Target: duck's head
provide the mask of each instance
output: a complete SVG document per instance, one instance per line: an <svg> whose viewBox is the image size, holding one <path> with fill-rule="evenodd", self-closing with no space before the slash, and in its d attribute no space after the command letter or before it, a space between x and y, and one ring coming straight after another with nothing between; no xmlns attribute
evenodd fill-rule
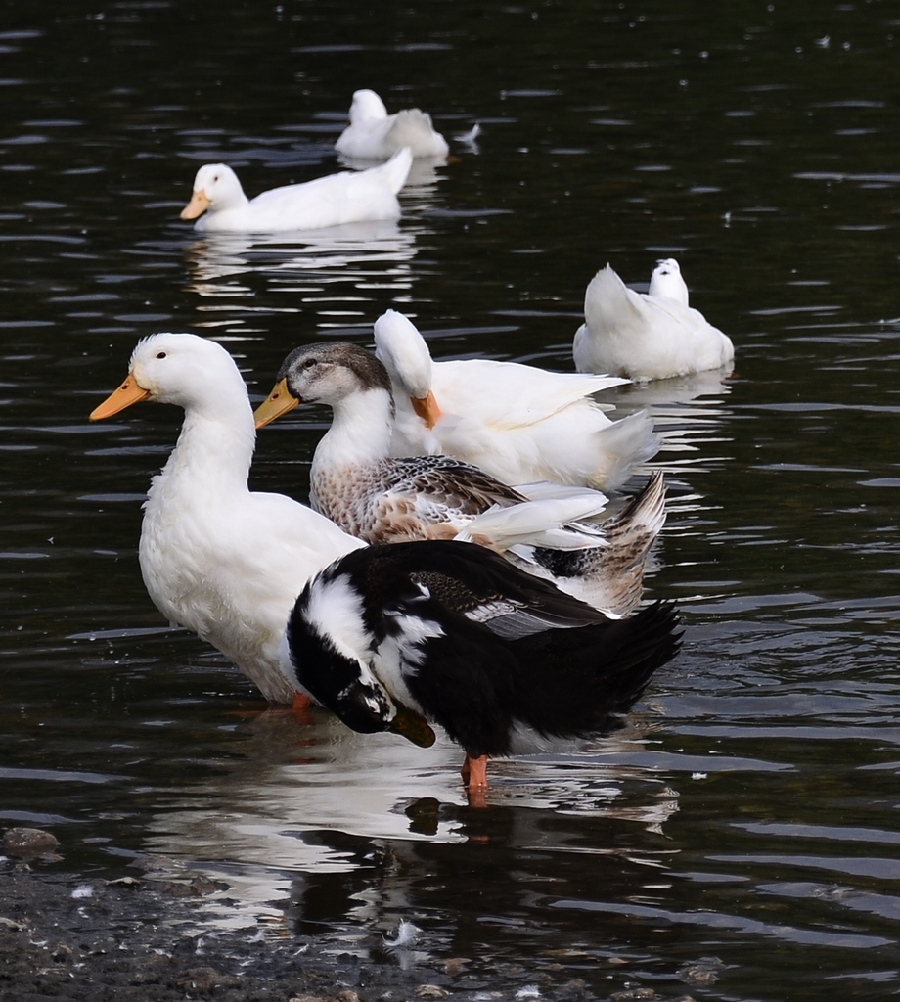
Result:
<svg viewBox="0 0 900 1002"><path fill-rule="evenodd" d="M256 428L261 428L301 403L318 403L335 407L351 396L372 391L385 394L392 405L390 379L384 366L374 354L359 346L345 342L323 342L300 347L289 354L278 372L276 385L267 398L255 411Z"/></svg>
<svg viewBox="0 0 900 1002"><path fill-rule="evenodd" d="M370 89L360 89L353 93L352 102L349 114L349 120L351 124L374 119L383 119L387 117L387 113L384 103L377 93Z"/></svg>
<svg viewBox="0 0 900 1002"><path fill-rule="evenodd" d="M649 294L653 296L675 299L687 305L689 294L677 260L670 258L657 260L652 273Z"/></svg>
<svg viewBox="0 0 900 1002"><path fill-rule="evenodd" d="M427 344L415 325L402 313L389 308L374 324L376 356L381 360L388 372L394 386L408 396L416 413L423 419L429 429L433 428L442 414L432 390L432 361Z"/></svg>
<svg viewBox="0 0 900 1002"><path fill-rule="evenodd" d="M387 731L400 734L421 747L429 747L435 740L435 734L421 715L394 700L369 666L366 656L373 643L365 624L361 598L349 584L345 576L329 568L309 581L296 601L290 617L285 638L295 684L305 690L324 706L333 711L345 725L360 733L375 733Z"/></svg>
<svg viewBox="0 0 900 1002"><path fill-rule="evenodd" d="M138 343L132 354L127 378L110 396L91 413L90 420L95 421L110 417L131 405L144 400L175 404L186 408L206 400L212 403L228 396L225 389L240 385L245 396L246 388L235 361L221 344L188 333L160 333L144 339Z"/></svg>
<svg viewBox="0 0 900 1002"><path fill-rule="evenodd" d="M180 217L186 221L200 217L208 208L225 209L244 205L247 200L239 180L232 168L222 163L203 165L197 172L194 182L192 200L181 210Z"/></svg>

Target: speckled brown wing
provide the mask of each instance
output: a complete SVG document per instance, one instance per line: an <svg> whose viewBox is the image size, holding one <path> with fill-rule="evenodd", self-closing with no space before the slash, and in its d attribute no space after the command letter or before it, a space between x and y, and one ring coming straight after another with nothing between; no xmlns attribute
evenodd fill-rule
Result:
<svg viewBox="0 0 900 1002"><path fill-rule="evenodd" d="M428 456L390 460L392 489L398 493L419 495L431 505L470 517L480 514L496 504L507 507L527 500L521 493L475 467L447 456Z"/></svg>
<svg viewBox="0 0 900 1002"><path fill-rule="evenodd" d="M350 533L371 543L390 543L429 539L452 539L468 521L497 504L506 507L526 500L519 492L469 465L445 456L388 459L365 467L357 467L317 476L311 497L314 507Z"/></svg>

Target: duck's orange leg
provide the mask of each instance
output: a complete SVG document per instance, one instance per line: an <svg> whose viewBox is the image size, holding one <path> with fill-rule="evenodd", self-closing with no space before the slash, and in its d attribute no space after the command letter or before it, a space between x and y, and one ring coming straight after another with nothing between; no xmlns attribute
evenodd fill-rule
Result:
<svg viewBox="0 0 900 1002"><path fill-rule="evenodd" d="M461 773L464 783L470 788L488 788L488 783L486 774L487 764L487 755L475 756L474 757L467 753L465 760L461 769Z"/></svg>
<svg viewBox="0 0 900 1002"><path fill-rule="evenodd" d="M308 724L312 722L312 716L310 712L312 700L304 693L295 690L291 711L297 723L304 724Z"/></svg>

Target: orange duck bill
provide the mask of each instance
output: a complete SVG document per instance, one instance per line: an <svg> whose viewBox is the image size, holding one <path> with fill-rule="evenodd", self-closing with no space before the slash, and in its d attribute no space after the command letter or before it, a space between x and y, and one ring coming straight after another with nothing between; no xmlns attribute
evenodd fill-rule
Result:
<svg viewBox="0 0 900 1002"><path fill-rule="evenodd" d="M109 396L106 400L91 412L90 421L99 421L110 417L130 406L149 398L150 390L145 389L138 384L132 373L129 374L125 381L115 390Z"/></svg>
<svg viewBox="0 0 900 1002"><path fill-rule="evenodd" d="M294 396L289 389L286 377L276 385L265 400L256 409L254 413L255 424L257 429L261 429L282 415L291 410L299 404L300 400Z"/></svg>
<svg viewBox="0 0 900 1002"><path fill-rule="evenodd" d="M210 199L206 195L203 189L193 192L192 199L181 211L180 218L184 220L188 220L195 219L202 215L209 207L211 203Z"/></svg>
<svg viewBox="0 0 900 1002"><path fill-rule="evenodd" d="M410 399L414 410L419 417L424 420L428 429L432 429L436 425L442 414L441 410L436 400L433 392L430 389L424 398L412 397Z"/></svg>

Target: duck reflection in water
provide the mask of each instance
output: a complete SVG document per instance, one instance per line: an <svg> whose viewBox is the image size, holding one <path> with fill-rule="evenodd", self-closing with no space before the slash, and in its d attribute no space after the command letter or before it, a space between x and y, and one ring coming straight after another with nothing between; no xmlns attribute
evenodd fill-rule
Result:
<svg viewBox="0 0 900 1002"><path fill-rule="evenodd" d="M217 280L252 273L264 273L280 283L292 277L308 280L316 275L327 276L330 282L339 279L355 290L359 283L376 275L388 288L407 291L412 280L410 264L416 253L415 234L399 228L396 219L351 223L313 231L267 234L211 233L189 246L187 254L193 282L188 290L203 296L216 295L227 296L232 300L243 293L250 297L252 290L239 288L232 283L216 285Z"/></svg>

